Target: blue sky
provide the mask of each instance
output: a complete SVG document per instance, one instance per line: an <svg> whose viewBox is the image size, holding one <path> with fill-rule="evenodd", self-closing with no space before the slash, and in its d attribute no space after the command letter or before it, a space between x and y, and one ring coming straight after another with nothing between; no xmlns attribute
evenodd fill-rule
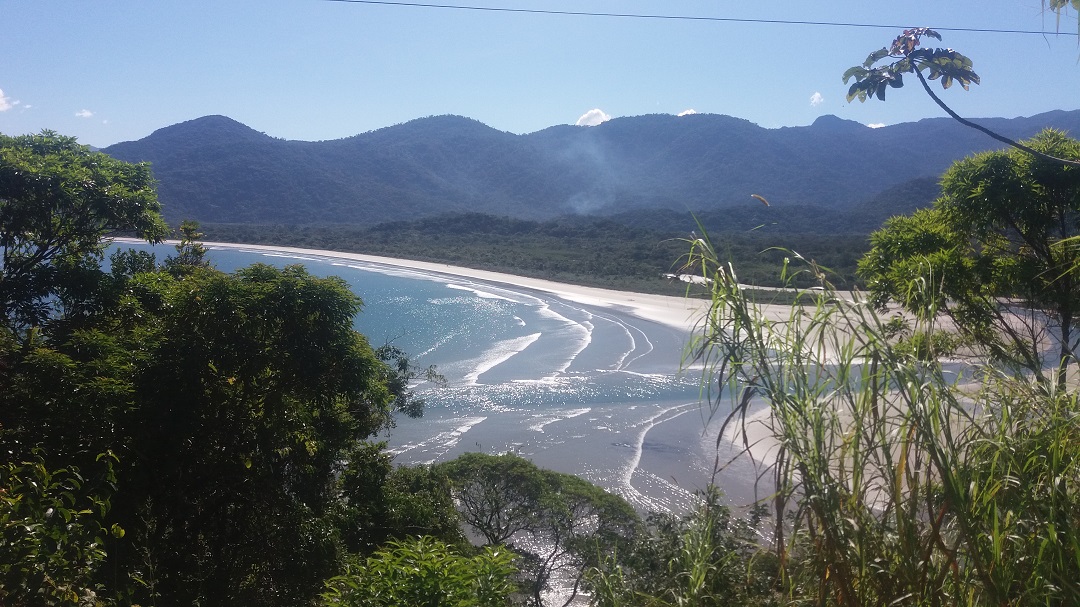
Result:
<svg viewBox="0 0 1080 607"><path fill-rule="evenodd" d="M841 73L900 32L886 29L505 13L303 0L146 1L142 0L50 1L0 0L0 132L17 135L49 128L97 146L144 137L160 127L210 114L223 114L276 137L307 140L336 139L430 115L461 114L505 131L526 134L556 124L572 124L594 108L611 117L692 111L735 115L766 127L805 125L827 113L868 124L890 124L944 115L913 82L883 102L847 103ZM440 0L440 4L600 12L1054 31L1055 16L1043 14L1039 0L868 2L734 2L715 0ZM943 43L970 56L983 83L970 91L948 90L943 96L959 113L972 117L1033 115L1051 109L1080 109L1080 49L1075 35L1045 36L945 31ZM1074 12L1060 26L1064 32L1077 32Z"/></svg>

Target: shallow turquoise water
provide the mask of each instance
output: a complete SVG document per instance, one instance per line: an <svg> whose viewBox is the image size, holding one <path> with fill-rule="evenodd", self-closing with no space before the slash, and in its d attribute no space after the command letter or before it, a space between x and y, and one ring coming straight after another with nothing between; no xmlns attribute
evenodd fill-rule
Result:
<svg viewBox="0 0 1080 607"><path fill-rule="evenodd" d="M689 337L685 331L637 318L625 311L570 302L547 293L444 274L316 256L227 248L211 249L210 261L224 272L259 262L280 266L301 262L314 275L341 275L366 303L354 324L376 346L389 341L408 352L418 366L436 365L449 382L445 387L418 386L427 404L422 420L400 419L396 427L383 437L398 462L409 464L442 461L467 451L516 452L545 467L578 475L620 494L641 509L683 509L690 503L693 491L707 484L716 455L715 433L708 432L700 410L698 376L679 372L683 346ZM729 483L744 484L749 476L728 470ZM155 248L159 261L172 252L171 246Z"/></svg>

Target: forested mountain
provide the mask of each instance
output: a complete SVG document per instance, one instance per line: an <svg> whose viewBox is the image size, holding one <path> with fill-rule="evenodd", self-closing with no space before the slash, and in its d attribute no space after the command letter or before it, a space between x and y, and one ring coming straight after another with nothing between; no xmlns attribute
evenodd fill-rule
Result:
<svg viewBox="0 0 1080 607"><path fill-rule="evenodd" d="M160 129L142 140L114 144L103 151L123 161L151 161L167 219L241 223L372 223L466 212L540 220L568 214L614 214L661 208L704 213L722 211L737 219L759 204L748 196L760 193L775 207L806 207L792 214L843 225L877 227L883 215L905 212L933 198L934 180L955 160L976 151L1001 148L1000 144L945 117L874 129L829 115L809 126L765 129L744 120L722 115L697 114L679 117L658 115L618 118L595 127L557 126L523 136L502 132L470 119L453 116L428 117L339 140L318 142L288 141L267 136L224 116L209 116ZM1013 138L1025 138L1048 126L1080 134L1080 111L1055 111L1028 118L980 120L983 124Z"/></svg>

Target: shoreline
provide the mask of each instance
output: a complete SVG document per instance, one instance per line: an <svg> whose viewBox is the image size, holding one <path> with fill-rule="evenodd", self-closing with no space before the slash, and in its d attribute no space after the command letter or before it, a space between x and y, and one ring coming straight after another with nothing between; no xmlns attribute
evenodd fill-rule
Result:
<svg viewBox="0 0 1080 607"><path fill-rule="evenodd" d="M202 242L209 249L239 250L290 255L314 257L341 262L355 262L416 271L453 278L463 278L538 291L575 303L612 309L642 319L684 331L689 337L700 330L699 322L711 303L707 300L640 293L567 284L548 280L437 263L327 250L296 247L215 242ZM721 472L717 479L730 500L739 505L747 505L758 492L747 485L750 469L738 465L742 472L734 474ZM749 455L759 466L770 453L775 454L775 443L765 430L766 414L762 420L759 413ZM628 471L630 475L646 474L659 463L657 478L668 478L671 472L670 463L642 462L657 457L647 451L639 454L639 464ZM646 440L651 431L658 431L660 426L671 424L670 429L681 428L686 432L697 422L707 421L701 414L684 416L680 413L678 423L674 418L666 419L643 432L639 440ZM715 446L719 427L718 420L726 415L721 410L715 418L695 432L702 447L710 443ZM762 310L771 316L779 317L790 313L790 307L781 305L763 305ZM729 428L722 439L729 454L742 442ZM146 243L141 240L132 238L114 238L113 243ZM691 481L686 489L703 489ZM175 239L161 243L167 245L176 244ZM724 487L726 479L732 486ZM693 411L688 407L683 413Z"/></svg>
<svg viewBox="0 0 1080 607"><path fill-rule="evenodd" d="M467 278L539 291L576 303L620 309L636 317L692 332L697 329L698 320L708 307L708 301L663 295L648 294L560 283L554 281L438 263L328 250L272 245L262 245L216 242L201 242L208 248L249 250L271 253L275 252L315 256L347 261L353 261L409 269L462 278ZM146 243L136 238L118 237L111 240L117 243ZM177 240L167 240L160 243L166 245L177 244Z"/></svg>

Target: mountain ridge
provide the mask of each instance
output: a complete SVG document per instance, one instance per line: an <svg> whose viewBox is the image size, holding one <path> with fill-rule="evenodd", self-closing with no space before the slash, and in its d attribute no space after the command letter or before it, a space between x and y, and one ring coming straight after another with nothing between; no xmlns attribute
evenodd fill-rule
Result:
<svg viewBox="0 0 1080 607"><path fill-rule="evenodd" d="M655 114L614 119L594 127L559 125L522 135L497 130L471 118L450 115L426 117L339 139L314 142L276 139L225 116L207 116L161 128L143 139L114 144L103 151L122 160L152 162L167 219L225 223L362 224L471 212L528 219L544 219L569 214L607 215L653 208L697 211L738 210L751 203L750 194L764 195L773 205L804 205L855 214L879 194L913 180L935 178L955 160L978 151L1002 148L1000 144L945 117L875 128L833 116L821 116L812 125L766 129L740 118L716 114L669 115ZM1026 138L1048 126L1080 134L1080 111L1057 110L1030 117L981 119L977 122L1013 138Z"/></svg>

